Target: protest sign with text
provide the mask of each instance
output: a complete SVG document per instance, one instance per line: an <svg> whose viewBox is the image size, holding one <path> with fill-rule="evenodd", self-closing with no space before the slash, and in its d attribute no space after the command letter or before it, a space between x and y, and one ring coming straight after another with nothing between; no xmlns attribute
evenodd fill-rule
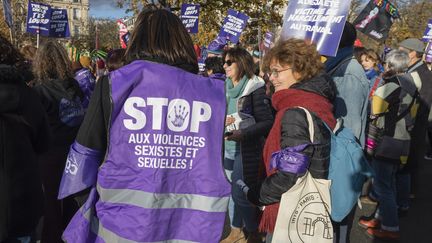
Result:
<svg viewBox="0 0 432 243"><path fill-rule="evenodd" d="M423 35L422 39L423 40L421 41L428 42L432 41L432 19L429 19L428 23Z"/></svg>
<svg viewBox="0 0 432 243"><path fill-rule="evenodd" d="M61 37L59 38L69 37L70 35L68 20L67 10L65 9L52 9L51 11L50 26L50 31L49 36L52 37Z"/></svg>
<svg viewBox="0 0 432 243"><path fill-rule="evenodd" d="M399 14L397 8L387 0L371 0L362 11L353 23L356 29L361 32L378 41L382 42L387 39L390 28L393 23L395 19L399 18Z"/></svg>
<svg viewBox="0 0 432 243"><path fill-rule="evenodd" d="M27 27L26 31L29 33L38 34L42 35L43 36L49 36L50 30L50 26L51 8L49 5L40 3L36 3L29 1L28 4Z"/></svg>
<svg viewBox="0 0 432 243"><path fill-rule="evenodd" d="M311 41L316 44L318 50L322 55L331 56L335 56L337 52L338 47L344 26L347 14L350 6L351 0L324 0L320 1L300 0L290 1L285 15L281 37L282 39L297 38Z"/></svg>
<svg viewBox="0 0 432 243"><path fill-rule="evenodd" d="M431 63L432 63L432 41L430 42L429 42L425 52L425 61Z"/></svg>
<svg viewBox="0 0 432 243"><path fill-rule="evenodd" d="M241 34L244 29L249 18L248 16L242 13L232 9L228 9L228 16L226 17L225 18L219 34L220 37L226 37L230 42L234 43L238 43Z"/></svg>
<svg viewBox="0 0 432 243"><path fill-rule="evenodd" d="M200 5L198 4L182 4L181 10L181 14L180 18L183 24L189 33L198 33L199 13L200 9Z"/></svg>

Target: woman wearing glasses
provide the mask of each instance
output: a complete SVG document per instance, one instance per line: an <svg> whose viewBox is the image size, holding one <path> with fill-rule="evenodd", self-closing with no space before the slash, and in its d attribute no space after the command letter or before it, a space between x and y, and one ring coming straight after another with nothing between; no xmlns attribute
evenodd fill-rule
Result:
<svg viewBox="0 0 432 243"><path fill-rule="evenodd" d="M241 189L235 185L238 180L242 180L251 185L256 184L258 180L258 169L260 164L262 164L262 150L265 139L273 123L273 116L269 98L265 95L265 84L262 79L254 75L254 65L252 56L244 49L236 47L228 50L223 53L224 68L227 76L226 83L226 97L228 106L227 108L224 163L225 169L228 171L227 176L232 182L232 201L230 201L229 211L232 229L230 235L223 242L246 242L245 237L241 228L245 225L245 229L248 233L247 242L260 242L260 240L257 232L258 226L257 208L249 203Z"/></svg>
<svg viewBox="0 0 432 243"><path fill-rule="evenodd" d="M272 104L277 112L273 126L266 141L263 154L267 176L261 185L251 187L247 193L250 201L259 206L266 205L260 225L260 229L268 233L267 238L270 243L276 220L281 195L290 189L296 182L297 178L301 177L308 170L314 178L326 179L328 175L330 148L330 133L325 124L333 129L336 123L333 113L332 101L335 96L335 89L332 79L323 72L323 67L315 45L306 43L302 40L290 39L279 43L265 56L264 67L269 73L271 82L275 88L275 92L272 97ZM283 169L271 169L270 163L273 153L284 153L286 148L308 144L303 150L299 149L299 153L306 155L309 159L309 164L294 166L303 167L303 170ZM314 143L311 144L306 113L300 107L304 107L312 114L314 129Z"/></svg>

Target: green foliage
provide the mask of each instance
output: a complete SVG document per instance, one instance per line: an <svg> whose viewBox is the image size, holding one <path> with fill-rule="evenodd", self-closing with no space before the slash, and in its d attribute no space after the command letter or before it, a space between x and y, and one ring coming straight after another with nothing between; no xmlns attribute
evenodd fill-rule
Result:
<svg viewBox="0 0 432 243"><path fill-rule="evenodd" d="M391 2L398 8L401 18L396 20L393 24L390 30L388 39L383 43L376 42L376 41L359 32L358 33L359 38L364 44L368 48L376 49L379 53L384 44L388 46L392 46L395 47L398 43L407 38L421 38L426 27L428 21L432 16L432 2L429 0L395 0Z"/></svg>
<svg viewBox="0 0 432 243"><path fill-rule="evenodd" d="M231 8L244 13L250 17L251 19L241 37L241 42L257 44L258 27L260 27L262 36L267 31L271 31L281 25L282 18L281 9L286 4L286 0L271 0L267 1L257 0L206 0L200 1L201 9L199 23L199 33L192 36L194 42L202 45L206 45L217 36L224 18L227 14L227 10ZM129 6L131 11L135 13L139 13L139 6L147 4L149 0L117 0L119 6ZM178 15L182 3L192 3L191 1L179 0L166 0L166 6L172 7Z"/></svg>
<svg viewBox="0 0 432 243"><path fill-rule="evenodd" d="M82 34L77 37L73 37L69 39L62 39L68 42L75 47L80 51L93 51L96 47L96 32L98 33L99 49L107 51L114 49L120 48L120 42L118 32L118 28L115 20L114 19L90 18L89 23L89 35L84 35Z"/></svg>

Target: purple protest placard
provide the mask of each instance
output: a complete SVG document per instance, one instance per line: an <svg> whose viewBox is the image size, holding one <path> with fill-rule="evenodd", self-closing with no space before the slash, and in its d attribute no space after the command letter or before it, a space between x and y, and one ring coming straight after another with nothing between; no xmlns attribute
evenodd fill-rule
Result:
<svg viewBox="0 0 432 243"><path fill-rule="evenodd" d="M264 37L264 47L268 49L269 47L270 49L273 43L274 36L272 32L267 32Z"/></svg>
<svg viewBox="0 0 432 243"><path fill-rule="evenodd" d="M198 33L199 14L200 6L199 4L182 4L181 11L181 15L180 17L183 24L189 33Z"/></svg>
<svg viewBox="0 0 432 243"><path fill-rule="evenodd" d="M3 0L3 6L5 21L9 28L12 28L13 24L12 10L11 7L10 0Z"/></svg>
<svg viewBox="0 0 432 243"><path fill-rule="evenodd" d="M424 42L428 42L432 41L432 19L429 19L427 26L423 35L422 40Z"/></svg>
<svg viewBox="0 0 432 243"><path fill-rule="evenodd" d="M225 37L230 41L233 43L238 43L241 34L244 29L249 18L248 16L242 13L232 9L228 9L228 16L226 17L225 18L219 34L220 37Z"/></svg>
<svg viewBox="0 0 432 243"><path fill-rule="evenodd" d="M29 33L38 34L38 33L44 36L48 36L50 32L50 24L51 8L49 5L40 3L36 3L29 1L28 4L27 26L26 31Z"/></svg>
<svg viewBox="0 0 432 243"><path fill-rule="evenodd" d="M348 11L350 6L351 0L314 1L302 0L290 0L285 16L281 36L282 39L295 38L303 39L311 41L317 45L317 49L322 55L331 56L335 56L337 51Z"/></svg>
<svg viewBox="0 0 432 243"><path fill-rule="evenodd" d="M52 9L51 11L50 24L50 29L49 36L52 37L56 37L60 38L69 37L70 35L68 20L67 10L65 9Z"/></svg>
<svg viewBox="0 0 432 243"><path fill-rule="evenodd" d="M432 63L432 41L430 42L429 42L425 52L425 61L431 63Z"/></svg>

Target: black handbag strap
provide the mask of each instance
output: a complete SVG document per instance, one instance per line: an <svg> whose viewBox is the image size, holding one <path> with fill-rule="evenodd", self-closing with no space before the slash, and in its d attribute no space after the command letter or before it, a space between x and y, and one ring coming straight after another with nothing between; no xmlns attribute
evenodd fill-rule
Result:
<svg viewBox="0 0 432 243"><path fill-rule="evenodd" d="M412 100L407 109L406 109L400 114L396 117L396 123L402 119L409 113L417 98L419 94L420 93L416 90L412 98Z"/></svg>

